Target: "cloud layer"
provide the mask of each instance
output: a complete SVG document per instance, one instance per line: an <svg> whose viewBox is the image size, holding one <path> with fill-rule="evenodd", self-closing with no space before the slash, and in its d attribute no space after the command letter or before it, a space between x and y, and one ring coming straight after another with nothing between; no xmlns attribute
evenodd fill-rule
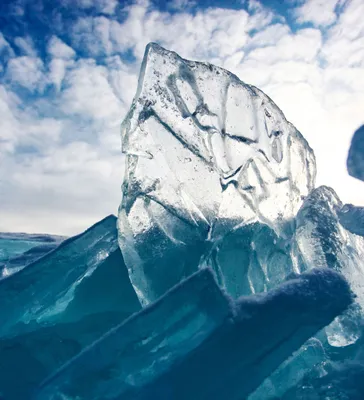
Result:
<svg viewBox="0 0 364 400"><path fill-rule="evenodd" d="M345 202L364 204L364 186L347 175L345 163L351 137L355 129L364 122L364 13L364 4L361 0L289 1L280 9L261 4L256 0L241 3L241 9L226 6L202 8L192 1L174 1L162 10L147 0L137 1L123 7L115 0L63 0L52 10L40 1L19 0L5 9L9 24L0 35L0 231L22 231L72 234L80 231L107 214L117 212L124 163L120 154L119 126L130 104L136 88L138 71L145 46L149 41L155 41L187 58L212 62L236 73L243 81L256 85L269 95L303 134L315 151L318 163L318 183L331 185Z"/></svg>

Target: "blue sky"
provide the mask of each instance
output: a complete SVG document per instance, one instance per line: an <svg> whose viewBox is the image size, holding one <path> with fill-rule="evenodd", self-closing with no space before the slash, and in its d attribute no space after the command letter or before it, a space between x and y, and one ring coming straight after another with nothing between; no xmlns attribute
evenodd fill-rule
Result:
<svg viewBox="0 0 364 400"><path fill-rule="evenodd" d="M77 233L107 214L117 212L123 169L119 132L120 124L130 105L136 89L138 71L146 43L155 41L189 59L209 61L232 71L244 81L258 86L272 98L307 139L315 151L318 165L318 183L332 186L344 201L364 205L364 186L347 175L345 163L351 137L356 128L364 122L364 4L361 0L336 0L206 1L176 0L172 1L62 0L11 0L0 3L0 231L20 231L68 234Z"/></svg>

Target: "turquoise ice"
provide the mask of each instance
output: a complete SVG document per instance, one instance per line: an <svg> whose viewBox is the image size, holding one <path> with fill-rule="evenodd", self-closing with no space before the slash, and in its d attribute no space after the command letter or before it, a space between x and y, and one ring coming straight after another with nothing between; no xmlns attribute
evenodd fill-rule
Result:
<svg viewBox="0 0 364 400"><path fill-rule="evenodd" d="M48 375L107 331L131 314L139 310L140 306L132 287L117 243L116 216L109 216L88 229L86 232L65 241L53 251L16 273L0 281L0 392L9 400L26 399L39 383Z"/></svg>

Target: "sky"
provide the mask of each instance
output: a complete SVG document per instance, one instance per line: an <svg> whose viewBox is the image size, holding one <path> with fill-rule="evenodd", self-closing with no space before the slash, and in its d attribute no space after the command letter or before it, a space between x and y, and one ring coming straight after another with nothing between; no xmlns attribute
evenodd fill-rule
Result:
<svg viewBox="0 0 364 400"><path fill-rule="evenodd" d="M152 41L177 52L184 58L210 62L234 72L242 81L257 86L270 96L308 141L316 153L318 173L317 183L331 186L337 191L343 202L364 205L364 184L347 175L346 160L352 134L364 121L364 0L214 0L129 1L107 0L7 0L0 3L0 231L43 232L70 235L80 232L110 213L116 214L120 199L124 161L120 151L120 126L135 93L140 65L146 44Z"/></svg>

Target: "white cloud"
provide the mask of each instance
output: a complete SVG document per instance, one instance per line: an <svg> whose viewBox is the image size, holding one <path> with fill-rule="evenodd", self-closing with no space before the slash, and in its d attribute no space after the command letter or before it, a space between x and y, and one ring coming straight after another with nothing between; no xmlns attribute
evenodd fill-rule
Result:
<svg viewBox="0 0 364 400"><path fill-rule="evenodd" d="M337 16L335 10L339 0L308 0L303 4L294 10L293 14L296 18L297 22L302 24L305 23L311 23L316 26L320 27L324 27L328 26L332 24L336 21Z"/></svg>
<svg viewBox="0 0 364 400"><path fill-rule="evenodd" d="M14 2L9 4L10 5L9 9L10 13L10 15L18 17L20 17L24 16L25 12L24 8L24 4L21 4L21 2Z"/></svg>
<svg viewBox="0 0 364 400"><path fill-rule="evenodd" d="M60 137L62 122L52 118L40 118L34 109L25 106L17 96L11 91L0 85L0 140L2 144L0 150L0 154L4 155L6 154L14 156L18 148L22 148L31 147L39 153L46 151L57 143Z"/></svg>
<svg viewBox="0 0 364 400"><path fill-rule="evenodd" d="M52 82L61 90L51 98L39 98L26 104L23 98L16 96L14 82L8 88L0 86L0 157L1 161L0 176L0 230L40 231L71 234L79 231L111 212L116 213L120 194L120 187L123 165L120 154L120 143L119 134L121 119L126 112L136 88L137 76L117 55L104 60L107 66L99 65L92 59L75 61L71 59L51 58L48 65L41 67L45 71L43 78L48 82ZM28 69L22 72L18 69L19 74L24 81L29 73ZM54 57L66 56L61 52L55 52ZM21 207L24 218L17 218ZM29 87L33 87L35 82L28 82ZM11 75L15 71L11 65Z"/></svg>
<svg viewBox="0 0 364 400"><path fill-rule="evenodd" d="M19 128L19 124L17 119L13 112L17 108L20 103L20 101L14 93L7 91L4 86L0 86L0 144L1 142L0 153L4 156L5 153L11 153L14 151L15 143L17 139L17 132Z"/></svg>
<svg viewBox="0 0 364 400"><path fill-rule="evenodd" d="M98 13L102 13L108 15L113 15L118 5L118 0L62 0L62 5L67 6L74 8L76 7L85 10L94 9Z"/></svg>
<svg viewBox="0 0 364 400"><path fill-rule="evenodd" d="M137 74L138 72L136 66L130 66L126 65L118 55L110 57L106 59L106 68L108 76L108 82L114 93L123 104L123 108L122 112L127 110L129 108L136 91L137 85Z"/></svg>
<svg viewBox="0 0 364 400"><path fill-rule="evenodd" d="M16 37L14 40L15 45L20 49L23 54L24 55L32 57L37 57L37 52L34 46L33 39L32 41L31 37L27 36L28 37Z"/></svg>
<svg viewBox="0 0 364 400"><path fill-rule="evenodd" d="M58 91L61 89L62 83L66 73L67 65L69 65L66 60L60 59L54 59L50 62L49 67L49 75L48 77L50 82L56 87Z"/></svg>
<svg viewBox="0 0 364 400"><path fill-rule="evenodd" d="M243 80L258 86L270 96L304 135L316 152L319 171L319 183L331 184L344 200L364 204L364 196L356 182L347 175L345 162L351 135L364 120L362 109L364 102L364 20L364 3L360 0L348 0L335 7L334 2L314 2L321 15L311 16L312 1L307 1L294 9L299 22L313 24L316 28L300 28L293 31L284 19L257 1L250 1L248 11L210 8L196 11L193 15L178 9L172 13L158 11L146 0L135 2L124 8L121 21L113 13L117 6L114 1L81 0L76 4L85 10L92 9L104 15L80 17L69 34L67 45L56 36L52 37L47 46L49 58L43 61L34 56L16 57L12 54L5 75L5 85L0 87L0 205L0 229L76 233L110 212L116 212L120 197L120 188L123 163L120 153L119 125L129 107L137 86L137 74L146 43L154 40L187 58L213 62L230 69ZM53 97L40 97L28 104L17 91L17 84L35 92L50 83L54 85ZM11 47L0 34L0 47L11 53ZM124 55L130 53L137 58L123 60Z"/></svg>
<svg viewBox="0 0 364 400"><path fill-rule="evenodd" d="M56 36L52 36L49 41L48 43L47 50L51 57L65 59L69 59L74 58L76 54L74 50L60 39Z"/></svg>
<svg viewBox="0 0 364 400"><path fill-rule="evenodd" d="M106 14L110 14L110 15L114 14L115 10L117 6L118 2L117 0L105 0L101 2L101 11Z"/></svg>
<svg viewBox="0 0 364 400"><path fill-rule="evenodd" d="M98 17L94 19L94 23L93 32L95 36L99 38L100 43L102 46L105 53L105 54L109 55L112 51L112 45L110 41L110 21L108 18L102 17Z"/></svg>
<svg viewBox="0 0 364 400"><path fill-rule="evenodd" d="M87 51L92 56L109 55L113 50L111 41L110 40L110 26L112 21L105 17L101 16L102 17L80 17L72 29L72 42L74 47L84 52Z"/></svg>
<svg viewBox="0 0 364 400"><path fill-rule="evenodd" d="M280 40L287 36L291 35L290 28L285 24L277 23L268 26L264 29L258 31L251 39L248 46L254 48L258 47L273 46L277 43L277 40Z"/></svg>
<svg viewBox="0 0 364 400"><path fill-rule="evenodd" d="M125 7L124 12L128 13L126 20L121 23L116 20L103 17L80 17L72 30L73 46L81 50L86 48L88 52L95 56L123 53L132 50L137 59L141 60L146 44L151 41L156 41L167 47L175 47L178 43L179 51L183 56L200 59L230 56L245 45L250 30L263 28L270 23L274 13L261 7L256 9L250 19L247 12L243 10L235 10L211 8L198 12L194 15L182 11L177 13L161 12L155 10L148 1L139 1Z"/></svg>
<svg viewBox="0 0 364 400"><path fill-rule="evenodd" d="M13 84L17 84L32 91L39 89L41 89L44 84L43 63L41 59L36 57L23 56L10 59L7 66L6 75L7 79Z"/></svg>
<svg viewBox="0 0 364 400"><path fill-rule="evenodd" d="M116 212L117 208L116 200L119 196L122 167L118 143L117 149L108 147L116 145L102 140L98 141L96 132L91 122L86 128L85 138L89 143L78 139L80 128L76 121L64 116L59 119L51 118L41 118L33 108L22 109L23 105L13 93L0 88L0 113L2 117L0 121L0 205L0 230L29 231L39 231L70 234L75 233L111 212ZM118 138L119 122L109 136ZM102 137L109 132L102 130Z"/></svg>
<svg viewBox="0 0 364 400"><path fill-rule="evenodd" d="M246 11L242 10L214 9L213 8L198 12L194 15L183 13L172 14L150 10L146 4L136 4L128 8L129 16L123 24L112 24L111 29L111 37L115 44L115 48L120 51L133 50L139 61L142 57L146 44L151 41L155 41L169 48L175 48L184 57L199 59L230 56L243 47L248 37L248 15Z"/></svg>
<svg viewBox="0 0 364 400"><path fill-rule="evenodd" d="M275 44L270 46L258 47L249 53L248 58L250 60L256 60L262 63L273 64L280 61L299 61L310 62L315 59L321 47L322 42L320 30L314 29L303 29L295 34L288 33L285 35L281 35L280 29L275 30L279 32L277 37L271 36L272 40L275 38Z"/></svg>
<svg viewBox="0 0 364 400"><path fill-rule="evenodd" d="M75 140L71 143L51 149L44 155L35 157L26 157L21 164L16 164L14 159L7 159L3 160L7 173L2 168L0 174L0 197L2 206L0 210L0 230L31 231L72 234L85 228L110 213L116 213L117 207L115 200L119 197L120 187L115 183L121 180L122 169L120 163L120 155L110 155L101 149L87 143ZM3 196L2 183L10 192L11 196ZM9 174L13 169L14 173Z"/></svg>
<svg viewBox="0 0 364 400"><path fill-rule="evenodd" d="M178 11L185 11L190 9L196 6L197 5L197 1L193 0L171 0L171 1L167 3L167 5L170 9Z"/></svg>
<svg viewBox="0 0 364 400"><path fill-rule="evenodd" d="M73 48L69 46L56 36L52 36L48 42L47 47L47 51L51 59L48 66L48 79L49 83L55 85L53 86L60 92L62 85L63 81L66 75L67 69L74 65L74 60L76 53Z"/></svg>
<svg viewBox="0 0 364 400"><path fill-rule="evenodd" d="M363 68L364 66L364 24L362 15L364 15L364 2L360 0L348 0L345 4L344 8L336 24L328 31L328 39L324 49L323 50L323 55L328 63L331 65L340 66L357 66Z"/></svg>
<svg viewBox="0 0 364 400"><path fill-rule="evenodd" d="M8 42L5 38L1 32L0 33L0 49L2 50L4 48L10 47L9 43Z"/></svg>
<svg viewBox="0 0 364 400"><path fill-rule="evenodd" d="M61 106L64 112L69 115L73 114L91 119L109 121L109 120L120 119L122 109L120 101L113 91L108 81L108 70L103 66L98 66L91 60L82 60L68 74L66 80L66 87L61 96Z"/></svg>
<svg viewBox="0 0 364 400"><path fill-rule="evenodd" d="M286 21L284 16L275 14L270 8L263 5L264 3L258 0L247 0L248 5L248 9L250 16L249 21L249 25L251 25L251 29L260 29L271 23L273 19L280 20L280 22Z"/></svg>
<svg viewBox="0 0 364 400"><path fill-rule="evenodd" d="M14 56L14 52L11 46L7 40L5 38L1 32L0 33L0 56L4 59L7 57L12 57Z"/></svg>
<svg viewBox="0 0 364 400"><path fill-rule="evenodd" d="M117 5L117 0L76 0L77 5L81 8L85 8L85 9L93 7L99 12L101 12L105 14L113 14Z"/></svg>

